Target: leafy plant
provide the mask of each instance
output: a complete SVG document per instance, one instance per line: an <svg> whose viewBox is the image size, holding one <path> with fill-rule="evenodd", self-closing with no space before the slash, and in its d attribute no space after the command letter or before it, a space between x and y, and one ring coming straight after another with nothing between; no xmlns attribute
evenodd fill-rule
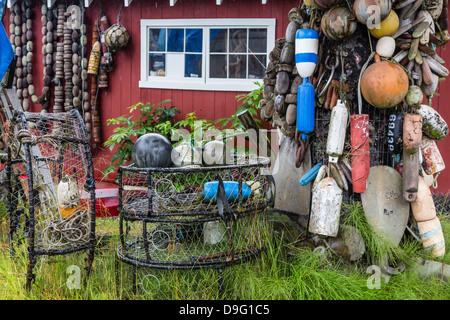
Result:
<svg viewBox="0 0 450 320"><path fill-rule="evenodd" d="M199 143L203 143L204 135L206 131L210 135L214 135L220 131L214 126L214 122L210 120L203 119L199 119L193 111L192 113L188 113L184 119L174 124L174 128L187 130L189 133L189 138L191 142ZM179 143L187 141L185 136L183 141L182 139Z"/></svg>
<svg viewBox="0 0 450 320"><path fill-rule="evenodd" d="M127 117L124 115L111 119L107 119L107 125L117 125L112 134L104 143L104 147L109 147L110 151L116 150L111 160L111 165L104 169L103 174L106 176L122 165L131 160L131 154L134 143L138 138L147 133L158 133L165 136L170 139L174 129L173 121L176 115L180 110L174 106L166 107L163 105L172 100L167 99L157 104L145 103L140 102L127 108L132 116ZM133 121L134 113L139 112L137 119Z"/></svg>
<svg viewBox="0 0 450 320"><path fill-rule="evenodd" d="M245 129L238 117L238 114L246 110L248 110L254 117L254 119L259 126L261 126L261 121L256 117L258 113L259 104L263 97L263 85L256 81L254 84L258 87L248 93L237 95L236 98L237 101L242 103L237 109L235 113L228 118L219 118L216 122L221 124L222 128L231 123L232 128L238 131L245 131Z"/></svg>

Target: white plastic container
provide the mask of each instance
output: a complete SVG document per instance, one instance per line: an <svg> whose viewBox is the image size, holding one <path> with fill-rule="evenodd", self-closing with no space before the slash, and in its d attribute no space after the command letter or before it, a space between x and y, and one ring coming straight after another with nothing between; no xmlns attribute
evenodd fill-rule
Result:
<svg viewBox="0 0 450 320"><path fill-rule="evenodd" d="M341 188L337 184L333 178L329 177L322 180L317 186L313 188L312 201L309 225L309 232L326 236L336 237L338 235L339 227L340 214L343 192Z"/></svg>
<svg viewBox="0 0 450 320"><path fill-rule="evenodd" d="M336 106L333 107L330 118L330 123L328 133L327 143L327 147L326 151L329 156L329 162L337 163L339 158L342 154L344 146L348 119L348 111L345 105L338 99Z"/></svg>

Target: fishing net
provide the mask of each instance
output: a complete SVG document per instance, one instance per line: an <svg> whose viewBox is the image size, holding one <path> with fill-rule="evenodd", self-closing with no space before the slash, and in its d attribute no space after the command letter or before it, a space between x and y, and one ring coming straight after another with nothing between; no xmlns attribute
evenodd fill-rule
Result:
<svg viewBox="0 0 450 320"><path fill-rule="evenodd" d="M6 170L9 192L7 198L11 225L10 229L11 249L17 244L27 242L32 267L36 255L52 255L69 253L89 248L93 250L95 238L95 185L92 160L87 133L80 115L76 109L66 113L25 113L17 111L9 124L8 137L9 150ZM93 251L91 251L89 262L93 260Z"/></svg>
<svg viewBox="0 0 450 320"><path fill-rule="evenodd" d="M119 258L134 265L162 268L174 268L219 267L245 260L255 256L264 248L264 237L263 232L266 222L262 213L272 200L274 188L268 173L269 160L265 158L257 158L253 160L247 160L239 164L213 167L149 168L121 167L119 171L119 205L122 217L120 227L121 245L118 249Z"/></svg>

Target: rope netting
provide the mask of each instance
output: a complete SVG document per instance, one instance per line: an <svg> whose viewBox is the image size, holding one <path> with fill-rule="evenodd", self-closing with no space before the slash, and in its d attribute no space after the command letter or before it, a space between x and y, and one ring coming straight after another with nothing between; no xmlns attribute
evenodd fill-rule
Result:
<svg viewBox="0 0 450 320"><path fill-rule="evenodd" d="M11 191L8 196L8 209L11 219L14 223L11 229L11 237L17 241L33 238L34 249L38 252L69 252L88 246L93 235L91 210L93 205L91 194L95 185L93 178L92 161L85 129L78 111L49 114L31 113L17 113L15 118L11 121L8 136L8 144L10 148L7 165L10 170L10 185Z"/></svg>
<svg viewBox="0 0 450 320"><path fill-rule="evenodd" d="M184 267L201 266L236 262L255 255L264 247L263 227L266 222L261 212L266 208L274 188L267 177L269 160L258 158L257 162L217 167L143 169L123 166L119 172L119 191L121 214L121 235L122 245L117 252L123 260L135 264L162 268L170 266ZM222 185L226 200L221 194Z"/></svg>

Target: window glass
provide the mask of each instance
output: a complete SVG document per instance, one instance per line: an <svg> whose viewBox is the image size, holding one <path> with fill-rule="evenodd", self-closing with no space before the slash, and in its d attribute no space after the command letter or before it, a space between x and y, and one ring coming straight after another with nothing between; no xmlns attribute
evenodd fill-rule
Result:
<svg viewBox="0 0 450 320"><path fill-rule="evenodd" d="M183 52L184 48L184 29L168 29L168 36L167 51L172 52Z"/></svg>
<svg viewBox="0 0 450 320"><path fill-rule="evenodd" d="M251 55L251 53L248 57L248 78L251 79L260 79L264 78L266 69L266 55Z"/></svg>
<svg viewBox="0 0 450 320"><path fill-rule="evenodd" d="M229 78L246 78L247 55L230 55L229 58Z"/></svg>
<svg viewBox="0 0 450 320"><path fill-rule="evenodd" d="M210 78L227 78L227 56L225 55L219 54L221 55L211 55L210 58Z"/></svg>
<svg viewBox="0 0 450 320"><path fill-rule="evenodd" d="M202 55L200 54L186 54L185 57L185 77L193 77L197 78L202 76Z"/></svg>
<svg viewBox="0 0 450 320"><path fill-rule="evenodd" d="M227 44L227 39L228 29L211 29L210 32L210 52L215 52L222 53L226 52Z"/></svg>
<svg viewBox="0 0 450 320"><path fill-rule="evenodd" d="M186 29L186 52L190 52L201 53L203 49L202 47L203 41L203 30L201 29Z"/></svg>
<svg viewBox="0 0 450 320"><path fill-rule="evenodd" d="M165 76L165 58L166 58L164 53L150 53L149 56L149 75L152 76Z"/></svg>
<svg viewBox="0 0 450 320"><path fill-rule="evenodd" d="M149 51L154 51L152 52L159 51L165 51L166 49L166 29L162 29L158 28L158 29L154 28L150 28L149 31Z"/></svg>
<svg viewBox="0 0 450 320"><path fill-rule="evenodd" d="M249 52L258 53L266 53L267 49L267 29L249 29Z"/></svg>
<svg viewBox="0 0 450 320"><path fill-rule="evenodd" d="M229 41L230 53L235 53L239 52L240 53L246 53L247 51L247 29L230 29L229 36Z"/></svg>

